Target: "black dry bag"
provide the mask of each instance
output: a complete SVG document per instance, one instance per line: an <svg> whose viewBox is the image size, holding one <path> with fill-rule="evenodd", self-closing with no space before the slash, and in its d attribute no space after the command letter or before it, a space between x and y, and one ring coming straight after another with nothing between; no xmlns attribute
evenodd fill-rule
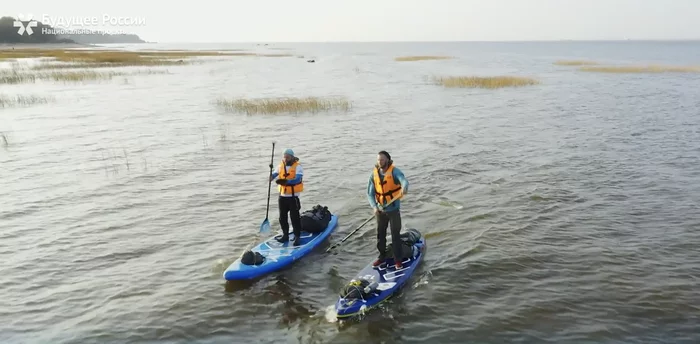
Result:
<svg viewBox="0 0 700 344"><path fill-rule="evenodd" d="M421 233L417 230L413 228L409 229L405 232L400 234L400 237L403 242L408 245L411 246L415 245L421 238Z"/></svg>
<svg viewBox="0 0 700 344"><path fill-rule="evenodd" d="M327 207L319 205L315 205L311 210L308 210L301 214L301 226L303 231L310 233L319 233L323 231L327 227L331 220L331 214Z"/></svg>
<svg viewBox="0 0 700 344"><path fill-rule="evenodd" d="M412 257L417 253L414 249L414 245L421 239L421 234L418 230L414 229L409 229L405 232L400 234L401 244L401 259ZM393 256L393 248L390 242L386 250L386 254Z"/></svg>
<svg viewBox="0 0 700 344"><path fill-rule="evenodd" d="M253 252L249 250L244 253L241 258L241 263L247 265L259 265L263 263L264 261L264 256L263 256L258 252Z"/></svg>

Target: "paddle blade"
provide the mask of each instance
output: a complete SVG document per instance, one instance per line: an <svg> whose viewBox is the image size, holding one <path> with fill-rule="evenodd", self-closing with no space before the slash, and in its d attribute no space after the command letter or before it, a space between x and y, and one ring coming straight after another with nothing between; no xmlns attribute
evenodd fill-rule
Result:
<svg viewBox="0 0 700 344"><path fill-rule="evenodd" d="M261 225L260 229L260 233L265 233L270 231L270 224L268 219L265 219Z"/></svg>

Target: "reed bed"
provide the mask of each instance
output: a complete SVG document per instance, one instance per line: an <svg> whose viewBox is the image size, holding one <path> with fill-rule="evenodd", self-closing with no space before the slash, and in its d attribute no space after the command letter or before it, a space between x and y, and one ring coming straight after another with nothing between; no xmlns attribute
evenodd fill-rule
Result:
<svg viewBox="0 0 700 344"><path fill-rule="evenodd" d="M255 54L255 56L262 57L291 57L295 56L293 54L285 53L270 53L266 54Z"/></svg>
<svg viewBox="0 0 700 344"><path fill-rule="evenodd" d="M79 66L83 68L117 67L124 66L151 66L182 65L194 62L190 58L199 57L225 57L244 56L267 57L280 57L293 56L289 54L261 54L249 52L197 51L132 51L110 50L90 50L68 49L62 50L40 49L18 49L16 50L0 50L0 59L47 58L62 63L58 64L39 65L37 69L72 68Z"/></svg>
<svg viewBox="0 0 700 344"><path fill-rule="evenodd" d="M126 73L118 72L105 72L83 71L77 72L52 72L39 74L40 79L57 81L70 82L92 81L97 80L110 80L115 77L122 76L126 75Z"/></svg>
<svg viewBox="0 0 700 344"><path fill-rule="evenodd" d="M440 60L451 59L454 57L446 56L404 56L400 57L397 57L393 60L401 62L411 61L432 60Z"/></svg>
<svg viewBox="0 0 700 344"><path fill-rule="evenodd" d="M139 51L115 50L95 49L16 49L14 50L0 50L0 58L12 59L21 58L54 57L63 57L67 56L78 57L85 57L89 59L109 59L115 56L124 56L132 58L135 56L147 57L178 58L202 56L222 56L240 54L240 52L229 53L216 51L187 51L165 50Z"/></svg>
<svg viewBox="0 0 700 344"><path fill-rule="evenodd" d="M581 66L598 65L599 63L594 61L582 60L559 60L554 62L555 65L568 66Z"/></svg>
<svg viewBox="0 0 700 344"><path fill-rule="evenodd" d="M123 72L117 72L113 71L109 72L80 71L72 72L60 72L40 73L38 78L48 80L70 82L77 82L95 80L110 80L115 77L139 75L163 74L167 74L167 71L158 71L144 70L146 71L129 72L131 73Z"/></svg>
<svg viewBox="0 0 700 344"><path fill-rule="evenodd" d="M506 76L479 77L473 76L458 76L456 77L434 77L432 82L450 88L478 88L493 89L509 87L520 87L539 84L539 81L535 79L526 77Z"/></svg>
<svg viewBox="0 0 700 344"><path fill-rule="evenodd" d="M42 49L16 49L12 50L4 49L0 49L0 60L5 59L35 58L46 57L51 57L59 51L63 51L64 50Z"/></svg>
<svg viewBox="0 0 700 344"><path fill-rule="evenodd" d="M103 67L114 67L113 65L105 64L100 65L98 64L93 64L88 67L84 64L79 63L49 62L46 62L38 64L29 67L33 70L53 70L76 69L94 68Z"/></svg>
<svg viewBox="0 0 700 344"><path fill-rule="evenodd" d="M75 63L87 65L86 67L99 67L122 66L144 66L185 64L184 60L185 56L163 55L154 55L138 52L97 52L77 53L72 52L54 55L55 60L60 62ZM175 58L183 58L178 60Z"/></svg>
<svg viewBox="0 0 700 344"><path fill-rule="evenodd" d="M579 70L587 72L612 73L700 73L700 67L696 66L672 66L651 65L647 66L590 66L580 67Z"/></svg>
<svg viewBox="0 0 700 344"><path fill-rule="evenodd" d="M11 84L30 83L36 81L36 75L29 73L21 73L16 70L12 69L13 70L0 70L0 84Z"/></svg>
<svg viewBox="0 0 700 344"><path fill-rule="evenodd" d="M169 74L168 70L139 70L131 72L119 72L115 71L105 72L97 72L88 70L74 71L68 71L40 72L36 73L28 72L19 72L16 70L11 70L7 71L0 71L0 84L8 84L31 83L41 80L51 81L78 82L94 80L110 80L115 77L122 76L144 75L161 74Z"/></svg>
<svg viewBox="0 0 700 344"><path fill-rule="evenodd" d="M254 114L262 113L266 114L287 113L316 113L324 111L337 110L347 111L350 107L350 102L344 98L328 98L307 97L303 98L271 98L249 99L217 99L217 105L227 111Z"/></svg>
<svg viewBox="0 0 700 344"><path fill-rule="evenodd" d="M18 95L14 96L2 95L0 93L0 108L14 107L19 106L29 106L33 105L46 104L54 100L54 97L45 97L33 95Z"/></svg>

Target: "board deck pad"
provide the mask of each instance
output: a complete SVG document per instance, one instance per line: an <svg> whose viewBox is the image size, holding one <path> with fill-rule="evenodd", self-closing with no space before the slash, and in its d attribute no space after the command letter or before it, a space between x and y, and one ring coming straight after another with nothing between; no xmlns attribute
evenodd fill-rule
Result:
<svg viewBox="0 0 700 344"><path fill-rule="evenodd" d="M310 233L303 231L300 234L300 245L296 246L293 245L295 237L290 228L289 241L284 243L279 243L276 239L282 237L281 233L268 238L249 250L254 252L258 252L265 258L262 264L258 265L247 265L242 263L240 257L232 263L228 267L223 274L224 279L229 280L241 280L252 279L281 269L304 257L325 240L337 228L338 216L333 214L327 227L321 233Z"/></svg>
<svg viewBox="0 0 700 344"><path fill-rule="evenodd" d="M337 301L335 306L337 318L343 318L352 317L360 314L376 306L380 303L387 299L403 287L413 274L423 258L427 246L424 237L414 244L417 252L413 257L403 259L402 264L402 268L396 270L393 258L386 259L385 262L376 267L372 267L372 262L363 268L350 282L362 279L367 280L371 285L374 281L378 283L377 288L363 299L347 300L341 297Z"/></svg>

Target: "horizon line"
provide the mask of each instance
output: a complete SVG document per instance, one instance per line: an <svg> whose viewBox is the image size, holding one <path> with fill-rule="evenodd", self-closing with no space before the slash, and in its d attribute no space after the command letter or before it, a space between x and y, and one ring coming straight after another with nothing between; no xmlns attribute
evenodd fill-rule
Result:
<svg viewBox="0 0 700 344"><path fill-rule="evenodd" d="M563 42L700 42L700 38L692 38L646 39L561 39L527 40L380 40L372 41L356 40L358 41L348 40L308 41L210 41L171 41L155 42L157 41L142 43L130 43L133 44L226 44L296 44L300 43L304 44L311 43L535 43L544 42L548 43Z"/></svg>

